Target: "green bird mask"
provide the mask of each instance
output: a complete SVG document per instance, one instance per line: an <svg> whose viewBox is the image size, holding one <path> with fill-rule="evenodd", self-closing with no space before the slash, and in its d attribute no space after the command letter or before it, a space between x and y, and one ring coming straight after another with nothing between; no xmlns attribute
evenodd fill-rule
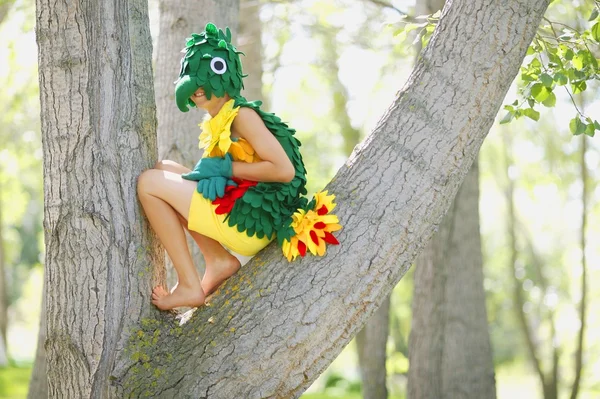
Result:
<svg viewBox="0 0 600 399"><path fill-rule="evenodd" d="M196 106L190 98L198 88L202 87L207 99L211 98L212 94L222 98L226 92L232 98L239 96L243 86L243 79L246 75L242 75L242 66L239 56L240 52L231 44L231 32L229 28L224 32L211 23L207 23L204 31L199 34L193 33L186 41L186 47L182 50L185 54L181 61L181 67L179 77L175 84L175 97L178 108L183 112L187 112L190 108Z"/></svg>

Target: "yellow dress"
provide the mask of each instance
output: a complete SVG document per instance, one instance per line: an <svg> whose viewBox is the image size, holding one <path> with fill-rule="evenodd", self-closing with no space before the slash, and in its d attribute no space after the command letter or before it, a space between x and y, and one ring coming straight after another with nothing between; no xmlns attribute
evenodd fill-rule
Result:
<svg viewBox="0 0 600 399"><path fill-rule="evenodd" d="M239 232L237 228L229 226L226 220L227 214L218 214L214 211L218 207L195 190L191 202L188 219L188 227L190 231L194 231L205 236L212 238L231 250L245 256L253 256L270 243L271 239L264 237L260 239L255 236L250 237L244 232ZM202 124L202 132L199 137L199 146L204 149L203 157L222 157L227 153L231 154L233 160L250 163L262 161L251 145L243 138L236 139L231 137L231 125L240 108L233 108L234 100L230 100L224 105L216 116L211 118L208 114Z"/></svg>

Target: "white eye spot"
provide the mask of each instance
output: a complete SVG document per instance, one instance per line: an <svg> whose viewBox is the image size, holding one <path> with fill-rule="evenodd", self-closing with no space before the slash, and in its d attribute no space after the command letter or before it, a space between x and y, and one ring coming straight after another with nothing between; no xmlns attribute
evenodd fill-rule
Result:
<svg viewBox="0 0 600 399"><path fill-rule="evenodd" d="M213 72L220 75L225 73L227 70L227 65L224 59L220 57L213 57L210 65Z"/></svg>

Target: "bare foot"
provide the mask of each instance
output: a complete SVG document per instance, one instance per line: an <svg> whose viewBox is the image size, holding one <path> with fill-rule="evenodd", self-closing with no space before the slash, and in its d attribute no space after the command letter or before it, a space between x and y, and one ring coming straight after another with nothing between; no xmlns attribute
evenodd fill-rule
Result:
<svg viewBox="0 0 600 399"><path fill-rule="evenodd" d="M201 287L207 296L213 292L226 280L238 271L241 265L238 259L232 255L225 259L220 259L215 262L207 262L205 272L201 282Z"/></svg>
<svg viewBox="0 0 600 399"><path fill-rule="evenodd" d="M205 300L204 292L199 287L190 287L179 284L170 293L160 286L154 287L152 294L152 303L161 310L167 310L182 306L193 307L197 307L203 305Z"/></svg>

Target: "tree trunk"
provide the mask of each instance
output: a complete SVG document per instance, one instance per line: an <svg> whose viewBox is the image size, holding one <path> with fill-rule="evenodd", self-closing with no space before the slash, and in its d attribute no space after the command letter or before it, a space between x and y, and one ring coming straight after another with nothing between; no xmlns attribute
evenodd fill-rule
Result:
<svg viewBox="0 0 600 399"><path fill-rule="evenodd" d="M541 360L541 354L544 350L539 348L539 341L534 328L530 328L526 313L524 312L525 299L523 295L522 284L518 276L517 263L519 251L517 245L517 219L514 192L515 187L514 180L508 173L509 169L513 166L512 155L512 140L510 132L504 132L503 137L504 159L505 163L504 170L506 174L507 185L505 189L505 195L508 211L507 226L509 241L509 252L510 256L508 269L510 276L513 281L513 305L527 348L530 360L539 378L542 389L544 399L556 399L558 394L557 386L558 360L558 352L557 345L552 345L553 364L552 373L548 376L543 368ZM552 338L555 339L555 329L552 314L549 318ZM544 277L542 285L546 286Z"/></svg>
<svg viewBox="0 0 600 399"><path fill-rule="evenodd" d="M360 372L362 383L362 391L364 399L386 399L388 394L386 383L386 346L389 328L390 296L388 295L384 300L382 304L368 321L364 327L356 336L356 341Z"/></svg>
<svg viewBox="0 0 600 399"><path fill-rule="evenodd" d="M479 191L478 166L474 162L441 226L417 261L414 280L414 292L412 310L413 318L409 343L409 363L408 395L411 399L458 398L496 398L492 354L485 306L478 210Z"/></svg>
<svg viewBox="0 0 600 399"><path fill-rule="evenodd" d="M268 105L262 91L263 59L262 30L262 26L260 16L261 1L257 0L240 0L239 23L239 33L237 43L237 48L245 54L242 58L243 68L243 72L249 76L244 81L244 89L241 94L251 101L255 100L259 100L263 101L263 108L269 110Z"/></svg>
<svg viewBox="0 0 600 399"><path fill-rule="evenodd" d="M328 256L303 258L290 266L274 243L227 281L210 305L198 309L187 323L177 327L169 313L152 311L149 299L152 266L162 259L136 206L135 177L154 162L154 122L146 3L132 0L126 8L112 2L78 6L57 2L51 10L45 1L38 0L38 31L45 166L45 225L47 250L48 318L47 354L50 397L187 397L234 398L298 397L334 359L377 308L408 269L441 220L480 147L525 54L548 2L513 0L503 2L454 0L444 11L438 27L406 85L363 146L357 150L327 188L338 196L336 212L346 228L339 235L342 246L330 248Z"/></svg>
<svg viewBox="0 0 600 399"><path fill-rule="evenodd" d="M581 297L579 305L579 313L580 323L575 356L575 377L571 389L570 399L576 399L578 395L583 367L584 338L586 329L587 297L587 281L586 232L588 212L588 197L590 189L588 179L588 173L585 159L587 150L587 137L584 133L581 138L580 163L582 186L582 200L581 221L580 240L582 269L581 278Z"/></svg>
<svg viewBox="0 0 600 399"><path fill-rule="evenodd" d="M28 394L27 399L44 399L48 398L48 386L47 363L46 352L45 348L47 323L46 322L46 283L44 282L41 311L40 316L40 321L35 360L29 384Z"/></svg>
<svg viewBox="0 0 600 399"><path fill-rule="evenodd" d="M152 73L152 47L149 30L147 2L142 0L88 2L68 1L57 3L46 0L38 0L36 30L39 52L39 70L44 162L44 224L46 248L46 300L48 388L50 398L71 398L108 397L111 374L135 322L154 313L149 305L152 280L154 267L163 270L157 244L140 211L136 197L136 179L141 171L153 165L156 160L156 125Z"/></svg>
<svg viewBox="0 0 600 399"><path fill-rule="evenodd" d="M8 356L7 354L4 335L0 332L0 367L4 367L8 365Z"/></svg>
<svg viewBox="0 0 600 399"><path fill-rule="evenodd" d="M362 383L362 393L364 399L386 399L388 395L387 389L386 352L389 327L390 295L383 300L382 304L356 336L356 344L358 359L358 365ZM352 152L360 140L360 131L352 126L347 110L348 94L347 90L339 78L339 63L338 44L336 38L338 31L337 29L328 34L322 33L323 38L322 42L323 50L321 59L331 80L330 88L333 101L332 117L340 127L340 132L344 140L343 148L345 156L350 156Z"/></svg>
<svg viewBox="0 0 600 399"><path fill-rule="evenodd" d="M409 345L409 363L408 396L413 399L442 398L496 398L492 351L488 328L483 281L483 263L481 251L479 224L479 181L477 161L472 167L438 231L416 262L412 311L413 315ZM431 14L442 8L444 1L436 0L417 1L416 15Z"/></svg>

